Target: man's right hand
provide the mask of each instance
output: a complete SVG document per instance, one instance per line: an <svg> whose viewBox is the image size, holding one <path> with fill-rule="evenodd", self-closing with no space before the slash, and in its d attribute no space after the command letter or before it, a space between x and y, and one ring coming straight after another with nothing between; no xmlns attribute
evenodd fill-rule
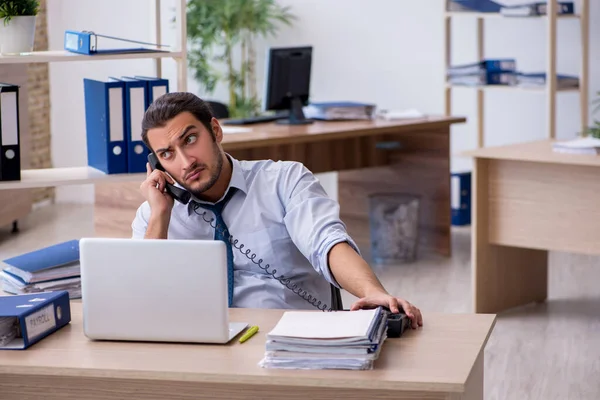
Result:
<svg viewBox="0 0 600 400"><path fill-rule="evenodd" d="M147 177L140 186L140 190L150 206L152 214L158 217L163 217L170 215L172 209L174 204L174 199L166 191L166 182L174 184L172 178L164 172L158 169L152 170L147 162Z"/></svg>

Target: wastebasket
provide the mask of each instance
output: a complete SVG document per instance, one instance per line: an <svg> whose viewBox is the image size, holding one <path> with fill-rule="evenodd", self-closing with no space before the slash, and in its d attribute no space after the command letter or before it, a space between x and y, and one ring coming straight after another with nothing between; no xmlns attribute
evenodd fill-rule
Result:
<svg viewBox="0 0 600 400"><path fill-rule="evenodd" d="M417 256L419 233L420 196L403 193L377 193L369 196L369 207L371 250L373 260L377 263L412 262Z"/></svg>

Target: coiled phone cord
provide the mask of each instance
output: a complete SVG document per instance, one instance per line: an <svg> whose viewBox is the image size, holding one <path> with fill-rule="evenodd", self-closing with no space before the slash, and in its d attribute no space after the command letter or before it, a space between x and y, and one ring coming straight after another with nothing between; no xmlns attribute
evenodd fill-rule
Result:
<svg viewBox="0 0 600 400"><path fill-rule="evenodd" d="M311 295L305 290L300 287L296 284L292 284L291 280L283 275L276 277L277 269L269 270L271 264L262 265L263 259L259 259L256 262L257 255L248 248L244 250L244 244L238 244L239 240L233 238L233 235L229 234L229 240L232 246L237 249L252 262L286 287L309 303L314 307L322 311L334 311L324 303L323 303ZM217 229L223 234L224 230L216 224L215 217L207 218L207 211L198 212L198 209L201 208L201 204L194 202L193 207L194 212L202 217L204 221L216 230Z"/></svg>

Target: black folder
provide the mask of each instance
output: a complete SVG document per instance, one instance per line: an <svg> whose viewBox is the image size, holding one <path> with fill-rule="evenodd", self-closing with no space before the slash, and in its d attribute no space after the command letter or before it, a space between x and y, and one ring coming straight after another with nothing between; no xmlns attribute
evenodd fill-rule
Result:
<svg viewBox="0 0 600 400"><path fill-rule="evenodd" d="M10 181L21 180L20 128L19 113L19 86L7 83L0 83L0 181Z"/></svg>

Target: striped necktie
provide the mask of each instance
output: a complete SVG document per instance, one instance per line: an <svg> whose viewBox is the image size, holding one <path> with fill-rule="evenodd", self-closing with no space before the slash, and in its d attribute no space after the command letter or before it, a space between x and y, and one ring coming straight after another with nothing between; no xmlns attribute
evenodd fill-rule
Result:
<svg viewBox="0 0 600 400"><path fill-rule="evenodd" d="M233 295L234 279L233 272L234 268L233 263L233 254L231 241L229 240L230 234L228 228L223 219L222 215L223 209L236 192L236 188L230 187L229 191L222 201L215 204L209 204L201 203L200 206L213 212L215 216L215 221L216 225L214 237L215 240L221 240L226 244L227 252L227 266L228 288L228 302L230 308L233 301Z"/></svg>

